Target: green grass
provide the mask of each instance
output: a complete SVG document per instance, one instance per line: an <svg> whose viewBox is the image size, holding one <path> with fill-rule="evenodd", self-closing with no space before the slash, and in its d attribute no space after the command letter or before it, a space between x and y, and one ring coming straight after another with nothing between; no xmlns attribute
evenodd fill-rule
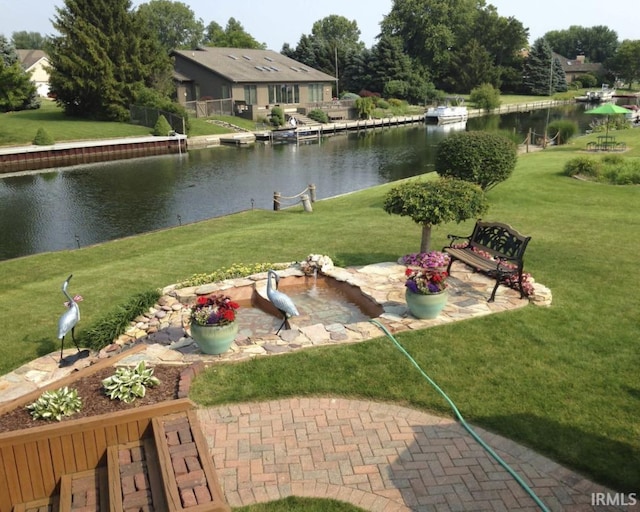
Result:
<svg viewBox="0 0 640 512"><path fill-rule="evenodd" d="M553 291L553 306L546 308L531 306L520 310L399 335L398 340L452 399L468 421L506 436L620 491L634 492L640 487L640 390L638 316L640 305L638 258L640 251L640 186L619 187L580 181L562 176L564 163L586 147L587 136L567 145L520 157L514 176L489 192L491 207L486 219L503 221L532 236L524 267ZM195 273L208 272L235 264L300 260L310 253L329 254L340 266L392 261L419 248L420 228L407 219L383 213L383 196L393 183L316 203L312 215L295 208L278 212L251 211L81 249L33 256L0 262L4 290L0 297L1 352L0 372L5 373L38 356L57 351L56 321L64 309L60 285L71 272L74 276L69 292L83 294L81 330L85 332L103 313L138 292L180 281ZM379 338L361 344L319 348L232 365L220 365L195 380L193 399L206 405L304 395L342 395L394 402L446 415L451 411L386 338ZM473 222L435 227L434 247L444 246L447 233L468 234ZM630 148L625 157L640 157L640 129L618 132Z"/></svg>
<svg viewBox="0 0 640 512"><path fill-rule="evenodd" d="M238 508L234 508L234 512L362 512L365 510L345 502L329 499L320 499L291 496L284 499L266 503L261 503Z"/></svg>

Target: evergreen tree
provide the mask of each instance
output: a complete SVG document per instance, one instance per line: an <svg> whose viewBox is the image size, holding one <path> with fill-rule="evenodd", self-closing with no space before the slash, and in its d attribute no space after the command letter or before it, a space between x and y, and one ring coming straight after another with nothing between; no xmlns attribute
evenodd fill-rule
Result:
<svg viewBox="0 0 640 512"><path fill-rule="evenodd" d="M140 17L131 12L131 0L65 0L65 8L57 8L53 26L61 35L53 38L47 49L51 66L50 81L51 89L67 115L99 119L123 121L129 119L128 106L135 102L137 92L145 88L161 88L166 94L171 73L171 61L161 46L155 34L150 33Z"/></svg>
<svg viewBox="0 0 640 512"><path fill-rule="evenodd" d="M37 99L37 90L31 79L30 74L25 71L20 64L16 50L7 40L4 36L0 35L0 112L4 112L39 107L39 103Z"/></svg>
<svg viewBox="0 0 640 512"><path fill-rule="evenodd" d="M541 95L551 95L555 92L562 92L567 90L566 78L558 59L553 56L550 46L545 39L541 38L535 41L525 62L524 78L523 83L526 94Z"/></svg>

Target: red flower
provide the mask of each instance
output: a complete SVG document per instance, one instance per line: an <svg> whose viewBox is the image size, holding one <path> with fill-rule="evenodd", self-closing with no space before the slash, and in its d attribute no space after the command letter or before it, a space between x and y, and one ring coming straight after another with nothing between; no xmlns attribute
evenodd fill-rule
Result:
<svg viewBox="0 0 640 512"><path fill-rule="evenodd" d="M235 318L235 313L233 310L229 309L225 309L222 313L223 318L226 320L233 321Z"/></svg>
<svg viewBox="0 0 640 512"><path fill-rule="evenodd" d="M405 272L405 276L410 276L413 272L413 270L409 268L407 268Z"/></svg>
<svg viewBox="0 0 640 512"><path fill-rule="evenodd" d="M208 297L203 296L199 296L197 299L197 304L200 305L206 305L208 302Z"/></svg>
<svg viewBox="0 0 640 512"><path fill-rule="evenodd" d="M240 306L237 302L231 301L226 305L231 308L235 310L240 308Z"/></svg>

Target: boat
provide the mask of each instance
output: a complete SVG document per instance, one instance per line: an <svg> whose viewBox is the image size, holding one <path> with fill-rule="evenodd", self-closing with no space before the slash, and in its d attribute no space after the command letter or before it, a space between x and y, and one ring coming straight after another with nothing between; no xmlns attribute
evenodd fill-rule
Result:
<svg viewBox="0 0 640 512"><path fill-rule="evenodd" d="M466 121L458 121L460 122L455 122L443 124L427 124L426 129L428 133L440 133L444 134L458 131L462 131L466 130Z"/></svg>
<svg viewBox="0 0 640 512"><path fill-rule="evenodd" d="M576 101L592 103L598 103L612 101L615 93L615 89L609 88L608 84L602 84L601 90L595 90L587 91L584 96L579 96L575 97Z"/></svg>
<svg viewBox="0 0 640 512"><path fill-rule="evenodd" d="M625 118L629 121L636 125L640 125L640 108L636 105L620 105L624 108L628 109L630 112L625 114Z"/></svg>
<svg viewBox="0 0 640 512"><path fill-rule="evenodd" d="M444 124L466 122L468 118L468 111L465 106L461 106L439 105L439 106L428 108L425 114L425 121L428 123Z"/></svg>

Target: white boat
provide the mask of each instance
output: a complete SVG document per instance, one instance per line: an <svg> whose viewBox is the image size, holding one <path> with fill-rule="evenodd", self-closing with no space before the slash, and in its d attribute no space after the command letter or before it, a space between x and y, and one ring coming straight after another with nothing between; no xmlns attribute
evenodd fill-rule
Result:
<svg viewBox="0 0 640 512"><path fill-rule="evenodd" d="M585 95L576 97L576 101L580 101L584 102L595 103L613 101L613 97L616 91L613 89L609 88L608 84L603 84L600 90L587 91Z"/></svg>
<svg viewBox="0 0 640 512"><path fill-rule="evenodd" d="M441 105L436 107L432 107L427 110L425 114L425 121L428 123L444 124L466 122L468 118L468 109L464 106L455 106Z"/></svg>

